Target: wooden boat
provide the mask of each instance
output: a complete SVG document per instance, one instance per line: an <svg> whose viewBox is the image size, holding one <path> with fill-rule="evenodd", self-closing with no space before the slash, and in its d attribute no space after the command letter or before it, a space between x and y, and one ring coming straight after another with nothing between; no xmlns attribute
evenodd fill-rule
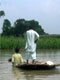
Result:
<svg viewBox="0 0 60 80"><path fill-rule="evenodd" d="M55 67L55 65L42 64L21 64L17 66L16 67L26 70L42 70L45 69L43 70L54 69Z"/></svg>
<svg viewBox="0 0 60 80"><path fill-rule="evenodd" d="M16 67L27 70L46 70L53 69L58 65L56 65L52 62L50 61L46 61L48 62L42 62L30 63L26 64L28 63L24 63L17 66Z"/></svg>
<svg viewBox="0 0 60 80"><path fill-rule="evenodd" d="M56 66L60 66L60 64L55 64L51 61L43 62L45 61L41 62L37 61L38 62L32 63L31 62L27 64L26 62L23 63L18 65L18 66L15 67L25 70L48 70L56 68ZM10 62L11 62L11 59L7 60Z"/></svg>

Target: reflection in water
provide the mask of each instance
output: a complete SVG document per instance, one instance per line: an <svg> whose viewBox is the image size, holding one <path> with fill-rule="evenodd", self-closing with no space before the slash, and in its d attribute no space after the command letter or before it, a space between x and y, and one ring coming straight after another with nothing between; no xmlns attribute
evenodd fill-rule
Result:
<svg viewBox="0 0 60 80"><path fill-rule="evenodd" d="M12 70L13 73L15 78L18 80L21 79L22 75L21 71L17 68L13 67Z"/></svg>
<svg viewBox="0 0 60 80"><path fill-rule="evenodd" d="M42 79L47 78L47 77L53 75L51 76L58 74L60 74L60 71L59 73L58 69L48 70L37 70L39 71L35 70L22 70L14 67L13 66L12 71L14 75L14 78L15 76L17 80L37 80L38 78L38 80Z"/></svg>

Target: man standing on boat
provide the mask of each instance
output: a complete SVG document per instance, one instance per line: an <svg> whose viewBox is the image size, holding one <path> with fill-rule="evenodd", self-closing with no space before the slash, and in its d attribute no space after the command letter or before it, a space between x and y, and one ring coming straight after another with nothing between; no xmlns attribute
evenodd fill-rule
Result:
<svg viewBox="0 0 60 80"><path fill-rule="evenodd" d="M26 47L25 45L26 52L26 56L27 64L31 56L33 60L32 59L33 64L35 59L36 59L36 44L39 38L39 34L31 28L34 28L31 26L30 25L29 30L26 31L26 40L27 38L26 43Z"/></svg>

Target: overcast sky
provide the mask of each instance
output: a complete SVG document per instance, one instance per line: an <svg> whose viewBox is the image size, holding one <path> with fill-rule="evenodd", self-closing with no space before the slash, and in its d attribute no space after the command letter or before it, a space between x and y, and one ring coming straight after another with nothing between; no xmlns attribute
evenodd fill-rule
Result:
<svg viewBox="0 0 60 80"><path fill-rule="evenodd" d="M4 10L5 12L5 17L1 17L0 20L0 34L2 32L2 28L3 20L5 19L9 19L12 25L13 25L13 24L16 20L20 18L21 19L22 18L26 20L32 20L33 19L39 22L39 23L42 27L46 33L53 34L60 34L60 0L0 0L0 10Z"/></svg>

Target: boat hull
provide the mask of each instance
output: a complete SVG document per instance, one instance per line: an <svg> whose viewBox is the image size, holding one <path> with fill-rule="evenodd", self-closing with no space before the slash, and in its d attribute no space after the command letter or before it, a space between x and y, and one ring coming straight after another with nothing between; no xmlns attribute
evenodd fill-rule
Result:
<svg viewBox="0 0 60 80"><path fill-rule="evenodd" d="M17 67L22 69L29 70L45 70L54 69L55 67L55 65L51 65L43 64L20 64L22 65L18 65Z"/></svg>

